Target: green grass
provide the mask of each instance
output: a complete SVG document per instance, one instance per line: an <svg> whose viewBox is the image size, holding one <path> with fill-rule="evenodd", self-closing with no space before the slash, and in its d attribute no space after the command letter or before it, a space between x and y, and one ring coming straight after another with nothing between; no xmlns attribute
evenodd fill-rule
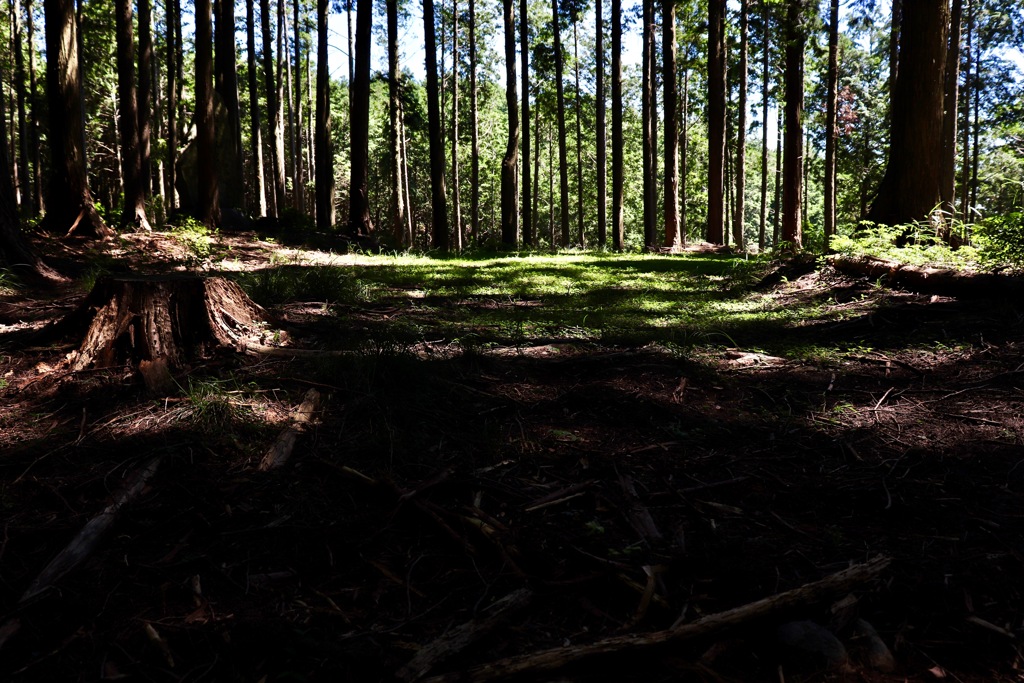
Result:
<svg viewBox="0 0 1024 683"><path fill-rule="evenodd" d="M771 353L787 355L786 331L797 325L839 318L820 302L796 307L781 305L775 298L750 290L768 266L767 261L720 255L564 254L460 257L390 256L339 257L335 264L319 265L288 262L238 276L240 283L258 303L271 306L295 302L320 302L344 324L351 310L388 311L384 316L368 316L354 329L335 336L331 346L381 355L425 340L447 342L472 350L501 346L521 347L556 342L626 346L657 344L683 350L695 347L755 346ZM793 349L795 356L807 356L807 350Z"/></svg>

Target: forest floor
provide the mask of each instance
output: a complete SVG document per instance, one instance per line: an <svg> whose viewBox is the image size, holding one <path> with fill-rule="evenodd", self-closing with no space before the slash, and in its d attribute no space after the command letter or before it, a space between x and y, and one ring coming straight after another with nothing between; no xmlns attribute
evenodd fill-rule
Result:
<svg viewBox="0 0 1024 683"><path fill-rule="evenodd" d="M801 586L881 554L893 560L878 580L717 635L582 660L546 673L526 671L519 681L1010 681L1024 678L1024 312L1021 302L919 295L840 275L826 266L767 288L755 286L762 270L722 254L409 260L305 251L242 235L221 238L204 264L171 235L129 236L104 246L43 244L76 283L55 291L6 290L0 303L0 681L366 681L415 680L420 672L401 668L433 642L427 676L470 671L484 681L486 663L558 647L563 655L606 638L657 632ZM78 341L38 344L29 333L73 310L97 274L178 270L185 265L235 278L275 316L272 354L221 353L194 360L167 395L149 394L132 366L67 372L61 366ZM20 600L43 569L89 522L118 513L88 557L32 599ZM851 657L830 667L779 636L782 622L813 619L845 640ZM322 398L285 467L261 472L258 466L311 388ZM866 665L849 633L855 616L870 622L896 657L891 672ZM122 510L107 506L147 466L157 471ZM438 642L444 634L468 633L479 638Z"/></svg>

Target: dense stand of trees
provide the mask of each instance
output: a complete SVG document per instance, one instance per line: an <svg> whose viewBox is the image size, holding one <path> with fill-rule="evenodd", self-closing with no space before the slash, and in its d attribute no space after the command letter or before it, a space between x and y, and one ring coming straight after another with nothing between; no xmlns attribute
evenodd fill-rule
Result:
<svg viewBox="0 0 1024 683"><path fill-rule="evenodd" d="M330 3L325 0L199 0L188 8L178 0L80 0L7 0L0 67L5 202L16 220L36 219L51 232L106 237L111 226L143 230L179 209L215 225L224 213L308 222L319 229L376 235L397 247L460 249L484 243L531 247L676 248L688 240L825 249L831 236L867 220L893 225L929 221L947 237L977 217L1024 206L1024 130L1020 82L1007 62L1008 50L1024 44L1024 9L1001 0L895 0L880 14L875 3L798 0L639 0L635 7L605 0L424 0L420 9L399 0ZM424 50L406 56L425 63L422 83L398 58L402 36L422 10ZM624 33L634 32L642 49L639 68L623 63ZM326 31L330 12L346 11L349 45ZM336 49L348 54L347 69L331 72L329 58Z"/></svg>

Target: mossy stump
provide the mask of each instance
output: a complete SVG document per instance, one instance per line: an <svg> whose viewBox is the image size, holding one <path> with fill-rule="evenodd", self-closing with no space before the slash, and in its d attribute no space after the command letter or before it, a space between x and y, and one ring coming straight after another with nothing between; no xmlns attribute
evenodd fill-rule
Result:
<svg viewBox="0 0 1024 683"><path fill-rule="evenodd" d="M79 307L55 325L54 333L63 338L72 338L84 332L79 347L67 357L71 371L109 367L127 363L144 371L154 365L171 369L181 368L190 360L222 349L243 350L251 344L256 344L270 317L263 309L252 301L236 283L220 277L203 277L191 274L104 277L99 280Z"/></svg>

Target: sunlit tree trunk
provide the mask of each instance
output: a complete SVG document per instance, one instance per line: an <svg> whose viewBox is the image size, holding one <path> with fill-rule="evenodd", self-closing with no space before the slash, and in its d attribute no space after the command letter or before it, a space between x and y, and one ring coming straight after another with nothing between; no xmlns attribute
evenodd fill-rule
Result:
<svg viewBox="0 0 1024 683"><path fill-rule="evenodd" d="M961 218L966 222L970 221L969 202L970 175L969 168L970 163L971 97L973 89L973 71L972 67L975 0L968 0L966 35L966 67L964 87L965 94L964 98L963 147L961 186Z"/></svg>
<svg viewBox="0 0 1024 683"><path fill-rule="evenodd" d="M458 157L459 149L459 23L458 0L453 0L452 45L452 125L451 129L452 149L452 181L453 203L453 233L456 251L461 251L464 245L461 209L460 176L459 178L460 165Z"/></svg>
<svg viewBox="0 0 1024 683"><path fill-rule="evenodd" d="M762 121L761 178L761 196L758 239L758 251L763 252L766 246L766 232L768 208L768 116L770 95L769 88L769 66L770 42L768 5L766 0L761 0L761 6L763 26L762 85Z"/></svg>
<svg viewBox="0 0 1024 683"><path fill-rule="evenodd" d="M538 247L540 234L539 217L540 179L540 152L541 148L540 107L538 106L534 108L534 153L533 157L534 163L532 197L532 223L533 227L532 240L529 244L534 247Z"/></svg>
<svg viewBox="0 0 1024 683"><path fill-rule="evenodd" d="M708 47L708 141L709 149L708 172L708 203L706 241L715 244L723 244L725 227L725 167L726 145L726 73L724 36L725 0L709 0Z"/></svg>
<svg viewBox="0 0 1024 683"><path fill-rule="evenodd" d="M829 253L831 237L835 234L836 224L836 164L838 65L838 28L839 0L831 0L829 24L829 54L826 103L826 132L824 195L824 251Z"/></svg>
<svg viewBox="0 0 1024 683"><path fill-rule="evenodd" d="M403 187L403 173L401 147L401 133L399 121L400 96L399 89L398 12L398 0L386 0L389 72L388 88L389 92L390 151L392 164L391 187L391 230L397 242L406 248L411 246L405 239L405 207Z"/></svg>
<svg viewBox="0 0 1024 683"><path fill-rule="evenodd" d="M32 0L26 0L28 52L29 60L29 92L33 105L30 111L30 131L32 140L39 140L39 123L37 77L34 22L34 13ZM42 188L43 184L42 180L43 170L41 158L42 145L36 144L30 146L33 167L32 178L33 187L32 194L32 209L30 213L34 216L40 214L44 208Z"/></svg>
<svg viewBox="0 0 1024 683"><path fill-rule="evenodd" d="M781 205L783 164L782 160L783 144L783 126L782 111L783 107L779 106L776 110L776 128L777 132L776 139L775 168L775 173L773 207L773 224L772 243L773 249L778 249L781 225Z"/></svg>
<svg viewBox="0 0 1024 683"><path fill-rule="evenodd" d="M737 107L738 118L736 136L737 142L735 176L735 207L733 219L733 241L736 248L743 251L746 247L745 236L745 193L746 159L748 67L748 0L741 0L740 5L741 15L740 32L739 94Z"/></svg>
<svg viewBox="0 0 1024 683"><path fill-rule="evenodd" d="M293 136L296 142L294 187L296 208L300 214L306 214L305 183L305 174L303 154L305 146L303 142L304 127L302 102L303 98L302 73L302 54L303 42L301 38L300 21L300 5L299 0L293 0L294 64L295 71L294 112L294 131Z"/></svg>
<svg viewBox="0 0 1024 683"><path fill-rule="evenodd" d="M151 195L153 188L153 179L151 155L152 139L152 123L154 107L154 71L152 25L152 9L151 0L138 0L139 53L138 58L138 117L139 147L141 174L141 184L146 195Z"/></svg>
<svg viewBox="0 0 1024 683"><path fill-rule="evenodd" d="M688 139L689 105L689 84L690 76L688 49L683 69L683 78L681 112L680 150L681 158L681 170L679 174L680 201L679 220L679 226L680 244L686 244L688 237L688 165L689 143Z"/></svg>
<svg viewBox="0 0 1024 683"><path fill-rule="evenodd" d="M803 123L804 83L804 48L806 36L803 24L804 0L789 0L787 9L785 61L785 125L783 171L782 241L786 243L789 249L798 250L802 247L802 217L801 204L803 189L804 134Z"/></svg>
<svg viewBox="0 0 1024 683"><path fill-rule="evenodd" d="M52 232L74 234L106 239L113 234L95 209L87 178L84 143L83 106L83 95L79 55L78 32L73 0L45 0L47 64L47 91L50 121L48 139L51 163L50 167L48 209L43 225Z"/></svg>
<svg viewBox="0 0 1024 683"><path fill-rule="evenodd" d="M434 7L433 0L423 0L423 10L427 100L428 108L428 126L432 207L432 247L443 252L449 251L449 241L446 204L444 157L444 149L440 116L439 88L437 68L436 40L434 22Z"/></svg>
<svg viewBox="0 0 1024 683"><path fill-rule="evenodd" d="M329 52L328 17L330 10L330 0L317 0L317 63L315 165L316 223L319 231L328 231L333 228L335 221L333 152L332 146L331 127Z"/></svg>
<svg viewBox="0 0 1024 683"><path fill-rule="evenodd" d="M642 96L641 107L642 129L643 198L644 247L650 250L657 248L656 206L657 196L656 186L657 178L656 144L654 138L654 121L656 117L656 108L654 102L655 36L654 0L642 0Z"/></svg>
<svg viewBox="0 0 1024 683"><path fill-rule="evenodd" d="M480 154L478 98L477 85L476 0L469 0L469 56L471 151L471 210L470 229L472 242L477 243L479 238ZM514 60L515 35L512 27L512 43L513 47L511 68L514 74L515 67ZM515 87L514 80L511 86Z"/></svg>
<svg viewBox="0 0 1024 683"><path fill-rule="evenodd" d="M253 171L252 184L256 199L256 208L259 217L267 215L267 200L265 183L261 121L256 65L257 61L255 46L255 23L254 0L246 0L247 57L248 94L249 98L250 144Z"/></svg>
<svg viewBox="0 0 1024 683"><path fill-rule="evenodd" d="M273 204L269 208L268 215L277 217L285 206L285 185L284 150L282 136L282 116L273 50L274 42L271 26L271 14L269 0L260 0L262 35L262 50L268 117L269 142L271 150L273 197Z"/></svg>
<svg viewBox="0 0 1024 683"><path fill-rule="evenodd" d="M583 145L582 130L582 95L580 85L580 70L578 28L578 22L574 19L573 26L574 54L575 96L574 98L576 124L577 200L577 233L576 242L579 247L586 247L585 232L584 192L583 179L583 162L582 149Z"/></svg>
<svg viewBox="0 0 1024 683"><path fill-rule="evenodd" d="M22 26L20 0L12 0L12 20L11 32L13 36L15 64L15 93L17 104L18 151L17 160L19 185L17 194L22 214L29 215L32 203L31 198L31 189L32 183L29 171L29 149L28 127L26 109L26 79L22 41Z"/></svg>
<svg viewBox="0 0 1024 683"><path fill-rule="evenodd" d="M943 151L943 106L949 13L948 0L918 0L904 5L898 75L892 103L891 144L887 168L867 218L873 222L888 225L904 225L929 219L941 202Z"/></svg>
<svg viewBox="0 0 1024 683"><path fill-rule="evenodd" d="M561 40L560 0L552 0L552 27L553 33L557 107L559 184L560 192L560 245L564 247L569 246L570 236L569 193L567 147L567 137L565 115L564 76L564 57Z"/></svg>
<svg viewBox="0 0 1024 683"><path fill-rule="evenodd" d="M520 36L522 99L522 240L524 245L531 245L535 244L534 221L535 212L531 205L531 190L530 143L531 138L530 121L529 80L529 41L528 18L529 0L520 0L519 26Z"/></svg>
<svg viewBox="0 0 1024 683"><path fill-rule="evenodd" d="M503 16L503 24L505 33L506 103L508 122L508 132L506 148L501 167L501 226L502 244L514 247L518 241L518 225L516 187L516 171L518 162L519 132L518 99L515 66L515 55L516 41L513 12L513 0L502 0Z"/></svg>
<svg viewBox="0 0 1024 683"><path fill-rule="evenodd" d="M121 228L149 230L150 226L146 215L145 196L142 176L140 146L138 131L138 111L135 81L133 29L133 16L131 0L115 0L115 20L117 39L117 61L119 110L118 123L122 150L121 163L123 183L123 210L120 220Z"/></svg>
<svg viewBox="0 0 1024 683"><path fill-rule="evenodd" d="M195 18L196 22L195 37L196 128L198 160L198 201L197 214L200 221L213 227L219 223L219 193L215 145L216 137L214 114L213 51L210 0L195 0Z"/></svg>
<svg viewBox="0 0 1024 683"><path fill-rule="evenodd" d="M621 0L612 0L611 14L612 18L612 153L612 246L615 251L623 251L625 238L624 223L624 185L623 170L624 158L623 125L622 58Z"/></svg>
<svg viewBox="0 0 1024 683"><path fill-rule="evenodd" d="M167 0L166 25L166 64L167 82L166 99L167 113L166 144L166 159L168 179L168 208L172 211L178 208L178 199L175 184L177 171L178 123L178 90L180 86L179 69L181 54L177 26L180 21L180 0Z"/></svg>
<svg viewBox="0 0 1024 683"><path fill-rule="evenodd" d="M662 37L663 70L664 150L664 246L668 248L677 248L680 244L678 210L678 149L679 143L677 107L678 97L677 88L676 17L674 0L663 0Z"/></svg>
<svg viewBox="0 0 1024 683"><path fill-rule="evenodd" d="M956 160L959 84L959 70L961 51L961 31L963 7L963 0L952 0L949 38L947 50L944 95L943 138L943 161L941 189L942 209L948 222L953 222L956 218L955 190L956 186Z"/></svg>
<svg viewBox="0 0 1024 683"><path fill-rule="evenodd" d="M604 0L596 0L595 15L596 54L595 59L596 82L595 143L596 148L597 220L597 236L599 249L605 249L607 242L607 169L606 120L604 41L603 8Z"/></svg>
<svg viewBox="0 0 1024 683"><path fill-rule="evenodd" d="M238 93L235 29L234 0L214 0L216 52L214 66L214 87L226 112L227 130L220 133L230 144L230 163L218 169L220 184L220 199L225 206L242 207L244 203L244 177L242 147L240 103ZM224 158L222 154L215 154L216 159Z"/></svg>
<svg viewBox="0 0 1024 683"><path fill-rule="evenodd" d="M352 89L351 135L351 167L349 232L353 235L369 235L374 230L369 208L368 184L369 124L370 102L370 61L372 17L372 0L357 0L355 73Z"/></svg>

